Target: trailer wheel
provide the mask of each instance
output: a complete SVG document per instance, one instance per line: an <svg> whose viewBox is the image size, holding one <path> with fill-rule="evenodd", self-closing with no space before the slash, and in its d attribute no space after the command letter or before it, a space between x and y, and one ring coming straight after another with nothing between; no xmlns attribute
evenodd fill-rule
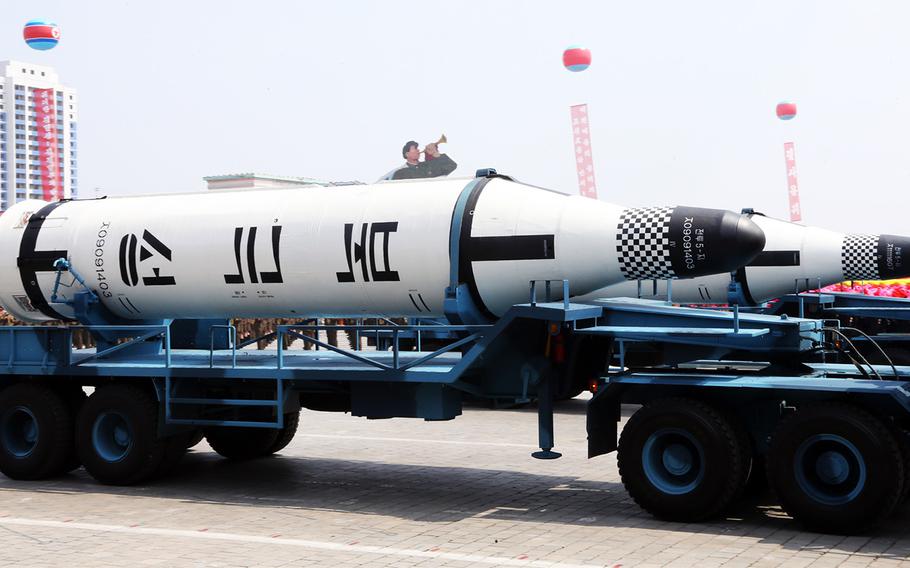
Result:
<svg viewBox="0 0 910 568"><path fill-rule="evenodd" d="M265 456L271 453L270 448L276 444L280 431L276 429L264 428L236 427L213 427L205 429L205 438L214 451L226 458L236 460L246 460Z"/></svg>
<svg viewBox="0 0 910 568"><path fill-rule="evenodd" d="M72 416L74 421L76 416L77 417L82 406L88 397L80 385L68 386L63 389L64 398ZM69 473L79 468L82 464L77 454L75 443L70 445L67 457L61 469L61 473Z"/></svg>
<svg viewBox="0 0 910 568"><path fill-rule="evenodd" d="M192 434L186 441L186 449L188 450L194 447L200 443L205 437L204 433L202 429L196 429Z"/></svg>
<svg viewBox="0 0 910 568"><path fill-rule="evenodd" d="M744 488L744 494L748 496L759 496L764 494L769 490L766 471L766 458L762 455L753 454L746 482Z"/></svg>
<svg viewBox="0 0 910 568"><path fill-rule="evenodd" d="M161 460L151 477L156 478L165 476L171 473L184 455L186 455L188 442L195 433L178 433L164 439L165 451Z"/></svg>
<svg viewBox="0 0 910 568"><path fill-rule="evenodd" d="M62 473L73 444L73 420L67 404L59 393L43 385L20 383L11 386L0 392L0 471L10 478L24 480L44 479Z"/></svg>
<svg viewBox="0 0 910 568"><path fill-rule="evenodd" d="M269 429L234 427L213 427L205 430L205 437L212 449L224 457L237 460L251 459L266 456L277 452L285 448L292 440L298 428L300 411L284 414L284 426L280 429Z"/></svg>
<svg viewBox="0 0 910 568"><path fill-rule="evenodd" d="M697 521L712 517L724 510L743 489L748 471L750 452L745 435L719 412L702 402L690 399L674 398L654 401L636 412L623 429L618 448L619 471L624 485L636 503L652 514L662 519L686 522Z"/></svg>
<svg viewBox="0 0 910 568"><path fill-rule="evenodd" d="M836 403L820 403L801 408L781 422L773 436L767 459L767 473L770 485L789 514L812 530L840 533L855 533L870 528L893 510L902 494L904 481L903 458L895 438L884 424L866 411L848 404Z"/></svg>
<svg viewBox="0 0 910 568"><path fill-rule="evenodd" d="M284 414L284 427L278 431L278 435L275 441L269 449L268 454L276 453L285 448L293 439L299 426L300 411Z"/></svg>
<svg viewBox="0 0 910 568"><path fill-rule="evenodd" d="M149 478L157 472L167 451L167 440L157 437L158 409L156 401L145 391L133 385L117 384L99 388L85 402L77 420L76 433L76 445L78 454L86 470L99 482L114 485L128 485L137 483Z"/></svg>
<svg viewBox="0 0 910 568"><path fill-rule="evenodd" d="M902 494L898 504L903 504L910 500L910 432L896 427L894 434L901 452L903 462L904 480Z"/></svg>
<svg viewBox="0 0 910 568"><path fill-rule="evenodd" d="M556 399L558 401L566 401L571 400L583 393L587 389L584 387L579 387L575 386L570 390L566 390L560 393L559 394Z"/></svg>

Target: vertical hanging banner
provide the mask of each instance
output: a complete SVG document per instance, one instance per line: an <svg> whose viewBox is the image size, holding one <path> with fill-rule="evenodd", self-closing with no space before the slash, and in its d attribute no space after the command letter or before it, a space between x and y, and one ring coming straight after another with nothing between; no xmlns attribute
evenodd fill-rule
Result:
<svg viewBox="0 0 910 568"><path fill-rule="evenodd" d="M801 221L801 208L797 178L797 174L794 143L788 142L784 144L789 202L790 222L796 222Z"/></svg>
<svg viewBox="0 0 910 568"><path fill-rule="evenodd" d="M597 195L594 174L587 105L571 105L571 114L576 163L579 186L579 192L581 196L597 199Z"/></svg>
<svg viewBox="0 0 910 568"><path fill-rule="evenodd" d="M38 140L40 170L43 189L43 198L48 201L58 200L62 198L62 180L60 176L56 113L56 105L53 88L47 89L34 89L33 93Z"/></svg>

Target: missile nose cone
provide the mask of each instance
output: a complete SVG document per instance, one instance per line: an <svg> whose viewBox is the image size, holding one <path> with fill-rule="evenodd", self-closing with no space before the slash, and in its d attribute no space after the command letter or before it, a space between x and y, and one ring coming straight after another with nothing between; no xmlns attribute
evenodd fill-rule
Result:
<svg viewBox="0 0 910 568"><path fill-rule="evenodd" d="M731 211L688 207L629 208L623 212L618 228L617 249L621 269L627 280L687 278L732 271L747 264L761 252L765 245L765 235L761 228L749 218Z"/></svg>
<svg viewBox="0 0 910 568"><path fill-rule="evenodd" d="M884 280L910 277L910 237L884 234L874 235L848 234L844 237L841 254L843 274L845 279L852 280Z"/></svg>
<svg viewBox="0 0 910 568"><path fill-rule="evenodd" d="M737 214L731 211L724 211L725 223L729 223L731 219L736 220L736 226L731 237L735 243L734 248L741 255L737 258L730 257L729 261L734 265L728 270L734 270L746 265L763 252L766 244L766 237L764 231L749 217ZM721 234L721 238L725 238L725 235Z"/></svg>

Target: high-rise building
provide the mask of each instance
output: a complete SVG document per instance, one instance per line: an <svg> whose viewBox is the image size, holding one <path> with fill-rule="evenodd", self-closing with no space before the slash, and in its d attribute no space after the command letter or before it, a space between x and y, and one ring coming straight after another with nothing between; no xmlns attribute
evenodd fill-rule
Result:
<svg viewBox="0 0 910 568"><path fill-rule="evenodd" d="M19 201L28 198L55 200L77 196L77 136L78 108L76 91L61 84L57 74L51 67L14 61L1 61L0 66L0 212Z"/></svg>

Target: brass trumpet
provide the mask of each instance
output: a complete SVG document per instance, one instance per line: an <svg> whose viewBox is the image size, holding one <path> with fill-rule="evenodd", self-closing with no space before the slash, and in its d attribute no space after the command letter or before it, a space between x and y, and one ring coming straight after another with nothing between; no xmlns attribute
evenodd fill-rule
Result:
<svg viewBox="0 0 910 568"><path fill-rule="evenodd" d="M439 144L445 143L447 142L447 138L445 134L442 134L438 141L435 143L438 147ZM425 149L420 151L421 154L425 153Z"/></svg>

